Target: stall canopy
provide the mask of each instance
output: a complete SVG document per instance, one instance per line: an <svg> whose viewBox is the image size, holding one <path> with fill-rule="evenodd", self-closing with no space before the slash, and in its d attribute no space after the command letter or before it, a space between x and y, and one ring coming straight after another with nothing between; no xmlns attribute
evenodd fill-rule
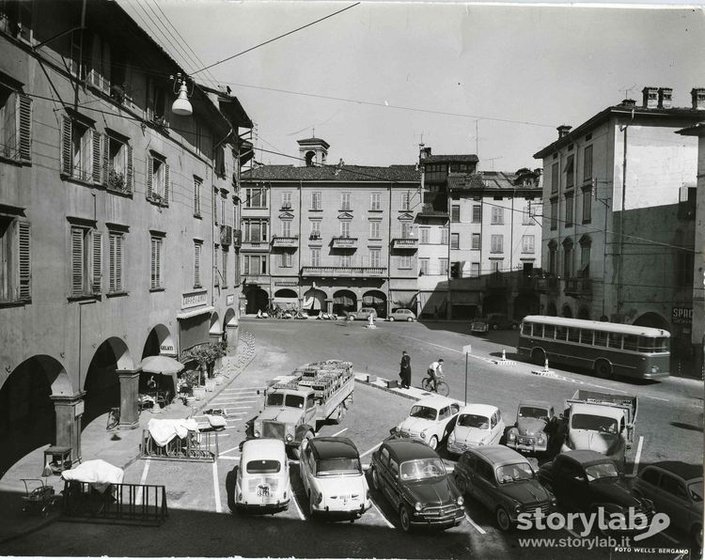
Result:
<svg viewBox="0 0 705 560"><path fill-rule="evenodd" d="M163 355L158 355L154 356L149 356L143 359L140 365L142 372L148 374L156 374L168 378L168 382L159 382L159 388L169 390L173 393L177 384L176 382L177 374L184 369L185 365L171 357Z"/></svg>

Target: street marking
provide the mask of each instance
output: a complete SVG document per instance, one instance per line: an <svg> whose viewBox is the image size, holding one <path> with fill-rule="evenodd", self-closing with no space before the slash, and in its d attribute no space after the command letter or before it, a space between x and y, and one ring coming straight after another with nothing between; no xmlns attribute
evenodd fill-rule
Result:
<svg viewBox="0 0 705 560"><path fill-rule="evenodd" d="M212 469L213 475L213 482L215 497L216 513L222 513L222 509L218 477L217 461L214 461L212 465L213 465Z"/></svg>
<svg viewBox="0 0 705 560"><path fill-rule="evenodd" d="M661 401L670 402L670 400L665 398L655 396L645 395L640 398L645 398L658 400Z"/></svg>
<svg viewBox="0 0 705 560"><path fill-rule="evenodd" d="M638 470L642 448L644 437L640 435L637 448L632 475L632 477L636 475Z"/></svg>
<svg viewBox="0 0 705 560"><path fill-rule="evenodd" d="M290 483L289 487L289 491L292 498L293 503L294 503L300 520L305 520L305 518L301 509L298 503L295 492L294 492L292 487Z"/></svg>
<svg viewBox="0 0 705 560"><path fill-rule="evenodd" d="M349 429L347 428L343 428L343 429L335 433L328 437L335 437L344 432Z"/></svg>
<svg viewBox="0 0 705 560"><path fill-rule="evenodd" d="M226 450L220 453L222 454L226 454L237 449L239 450L239 445L232 448Z"/></svg>
<svg viewBox="0 0 705 560"><path fill-rule="evenodd" d="M138 505L142 503L142 489L146 482L147 476L149 469L150 463L150 459L146 459L142 475L140 479L140 486L138 489L137 494L135 498L135 504Z"/></svg>
<svg viewBox="0 0 705 560"><path fill-rule="evenodd" d="M394 526L386 517L382 512L381 510L371 498L370 497L370 501L375 510L377 511L389 528L394 528Z"/></svg>
<svg viewBox="0 0 705 560"><path fill-rule="evenodd" d="M486 531L472 520L468 513L466 511L465 516L465 517L470 524L482 535L486 534Z"/></svg>
<svg viewBox="0 0 705 560"><path fill-rule="evenodd" d="M376 450L377 448L381 446L382 442L379 443L367 451L361 454L360 457L361 458Z"/></svg>
<svg viewBox="0 0 705 560"><path fill-rule="evenodd" d="M241 458L238 456L227 456L219 455L218 458L219 459L230 460L237 461Z"/></svg>

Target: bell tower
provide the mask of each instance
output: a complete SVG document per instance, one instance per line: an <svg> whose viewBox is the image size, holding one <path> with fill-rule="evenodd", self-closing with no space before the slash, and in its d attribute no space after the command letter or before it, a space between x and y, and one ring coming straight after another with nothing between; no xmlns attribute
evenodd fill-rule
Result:
<svg viewBox="0 0 705 560"><path fill-rule="evenodd" d="M298 139L300 159L301 159L300 165L310 167L318 165L326 165L329 145L325 140L315 137L299 140Z"/></svg>

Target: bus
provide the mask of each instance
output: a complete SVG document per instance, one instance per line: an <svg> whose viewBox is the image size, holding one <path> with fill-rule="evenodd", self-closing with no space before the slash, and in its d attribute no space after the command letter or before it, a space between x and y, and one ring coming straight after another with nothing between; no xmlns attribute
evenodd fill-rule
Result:
<svg viewBox="0 0 705 560"><path fill-rule="evenodd" d="M528 357L535 363L543 365L546 361L591 370L599 377L606 378L621 376L639 379L657 379L669 376L670 348L670 333L662 329L614 323L549 316L529 315L522 320L517 350L520 356Z"/></svg>

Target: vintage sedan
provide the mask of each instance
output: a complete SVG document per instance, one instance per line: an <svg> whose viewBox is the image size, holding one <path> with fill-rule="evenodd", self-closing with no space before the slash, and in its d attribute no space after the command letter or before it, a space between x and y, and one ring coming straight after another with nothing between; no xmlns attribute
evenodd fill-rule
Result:
<svg viewBox="0 0 705 560"><path fill-rule="evenodd" d="M559 437L559 421L554 412L553 406L543 401L524 401L519 404L516 423L507 432L506 445L521 452L532 453L544 453L555 447Z"/></svg>
<svg viewBox="0 0 705 560"><path fill-rule="evenodd" d="M538 478L543 485L553 492L560 505L571 511L593 512L597 507L603 507L607 514L621 512L626 516L630 508L634 508L634 512L644 514L650 520L654 512L653 502L641 496L630 489L613 460L595 451L589 450L576 450L560 454L551 462L545 464L539 469Z"/></svg>
<svg viewBox="0 0 705 560"><path fill-rule="evenodd" d="M458 455L471 448L486 445L498 445L505 431L505 424L497 407L484 404L469 404L462 408L459 413L454 428L447 438L447 449L450 453Z"/></svg>
<svg viewBox="0 0 705 560"><path fill-rule="evenodd" d="M444 529L459 525L464 517L463 498L452 479L447 472L443 461L435 451L422 442L409 439L388 439L373 453L370 468L373 488L382 493L399 515L400 525L403 531L407 532L414 526L434 527Z"/></svg>
<svg viewBox="0 0 705 560"><path fill-rule="evenodd" d="M362 467L358 451L351 439L340 437L318 437L303 441L300 459L300 473L304 489L308 497L310 518L319 514L350 519L358 518L371 507L368 485Z"/></svg>
<svg viewBox="0 0 705 560"><path fill-rule="evenodd" d="M453 428L455 420L460 410L460 405L454 400L442 396L435 395L428 397L422 398L413 405L410 411L409 416L391 431L392 435L421 439L435 450Z"/></svg>
<svg viewBox="0 0 705 560"><path fill-rule="evenodd" d="M288 508L291 495L289 473L289 466L284 443L280 440L266 438L245 441L242 447L239 465L236 469L235 505L238 510L284 510Z"/></svg>
<svg viewBox="0 0 705 560"><path fill-rule="evenodd" d="M403 321L412 322L416 320L416 316L413 311L405 308L394 309L389 315L388 318L389 321Z"/></svg>
<svg viewBox="0 0 705 560"><path fill-rule="evenodd" d="M516 525L518 515L524 512L534 512L537 508L546 516L555 508L556 501L552 493L542 486L537 479L533 468L527 459L519 453L504 446L484 446L466 451L459 459L453 474L457 486L463 493L468 494L494 513L497 526L505 532Z"/></svg>
<svg viewBox="0 0 705 560"><path fill-rule="evenodd" d="M634 483L635 491L653 502L656 511L666 513L670 519L671 526L690 536L697 555L702 550L703 512L703 472L702 465L694 465L676 461L663 461L646 466L639 474Z"/></svg>
<svg viewBox="0 0 705 560"><path fill-rule="evenodd" d="M350 311L346 313L347 320L363 320L367 321L371 314L376 321L378 317L377 310L373 307L364 307L359 310L355 311Z"/></svg>

